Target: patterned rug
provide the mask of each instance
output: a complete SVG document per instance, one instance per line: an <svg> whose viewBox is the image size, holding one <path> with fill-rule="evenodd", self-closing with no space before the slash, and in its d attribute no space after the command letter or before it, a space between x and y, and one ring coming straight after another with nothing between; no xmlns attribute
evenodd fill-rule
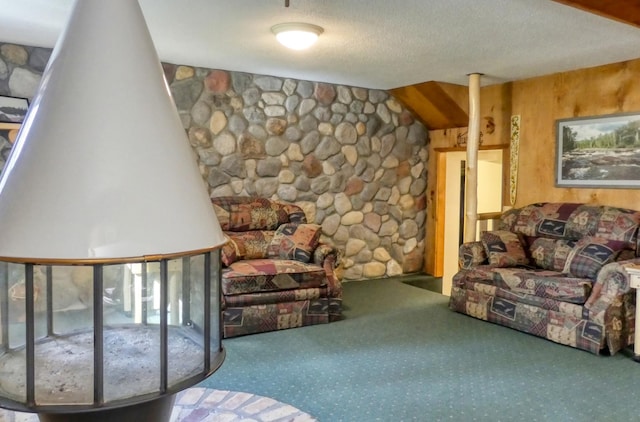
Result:
<svg viewBox="0 0 640 422"><path fill-rule="evenodd" d="M290 405L268 398L248 393L218 390L195 387L179 393L176 400L170 422L240 422L318 422L315 418ZM16 412L0 409L0 422L38 422L38 417L34 414Z"/></svg>

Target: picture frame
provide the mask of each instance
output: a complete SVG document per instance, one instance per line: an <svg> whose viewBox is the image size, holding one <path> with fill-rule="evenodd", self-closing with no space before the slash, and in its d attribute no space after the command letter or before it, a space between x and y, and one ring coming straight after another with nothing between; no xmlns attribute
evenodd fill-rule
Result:
<svg viewBox="0 0 640 422"><path fill-rule="evenodd" d="M27 113L29 102L27 98L6 96L0 96L0 123L22 123Z"/></svg>
<svg viewBox="0 0 640 422"><path fill-rule="evenodd" d="M596 116L562 119L556 120L556 140L557 144L556 163L556 187L597 188L640 188L640 112Z"/></svg>

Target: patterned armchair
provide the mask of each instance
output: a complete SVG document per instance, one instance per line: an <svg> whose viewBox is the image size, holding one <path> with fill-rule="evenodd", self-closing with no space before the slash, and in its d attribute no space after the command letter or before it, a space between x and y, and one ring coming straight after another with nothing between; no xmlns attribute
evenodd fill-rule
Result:
<svg viewBox="0 0 640 422"><path fill-rule="evenodd" d="M342 283L336 278L335 269L338 263L338 251L331 246L320 242L320 226L307 223L303 210L294 204L284 203L262 198L234 196L212 198L213 206L228 242L223 246L221 257L223 264L221 289L222 295L224 338L330 322L341 318Z"/></svg>

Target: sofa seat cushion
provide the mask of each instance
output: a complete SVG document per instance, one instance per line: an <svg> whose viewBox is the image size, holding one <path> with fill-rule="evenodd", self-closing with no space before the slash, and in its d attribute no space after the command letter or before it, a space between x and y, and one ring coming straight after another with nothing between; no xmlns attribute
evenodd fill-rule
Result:
<svg viewBox="0 0 640 422"><path fill-rule="evenodd" d="M499 288L495 286L473 281L469 281L462 286L458 286L464 290L478 292L492 297L504 299L501 303L507 308L514 308L516 303L519 303L557 312L577 318L583 318L586 311L583 305L558 300L550 298L545 298L533 295L525 294L517 294L509 290ZM508 305L510 302L512 306Z"/></svg>
<svg viewBox="0 0 640 422"><path fill-rule="evenodd" d="M222 270L222 294L227 295L232 295L305 288L317 288L325 286L327 282L326 274L323 268L318 265L304 263L292 260L258 259L243 260L232 263L229 267Z"/></svg>
<svg viewBox="0 0 640 422"><path fill-rule="evenodd" d="M509 291L516 295L532 295L544 298L548 298L571 303L584 304L589 296L592 284L591 280L580 278L569 277L565 274L554 271L540 269L518 268L497 268L486 265L482 265L470 270L462 270L454 276L453 282L455 286L461 286L468 282L490 283L498 288Z"/></svg>

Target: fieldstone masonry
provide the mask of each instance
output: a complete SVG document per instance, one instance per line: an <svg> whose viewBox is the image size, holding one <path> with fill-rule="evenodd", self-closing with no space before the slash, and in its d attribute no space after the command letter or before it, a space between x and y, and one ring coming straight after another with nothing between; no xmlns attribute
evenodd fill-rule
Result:
<svg viewBox="0 0 640 422"><path fill-rule="evenodd" d="M211 196L234 195L254 195L296 203L304 209L309 220L322 226L322 239L337 246L342 252L341 272L344 280L384 277L420 271L423 265L426 206L428 135L426 128L406 109L385 91L164 63L163 67L177 107ZM0 43L0 94L32 98L51 50ZM11 144L0 135L0 153L4 160Z"/></svg>

